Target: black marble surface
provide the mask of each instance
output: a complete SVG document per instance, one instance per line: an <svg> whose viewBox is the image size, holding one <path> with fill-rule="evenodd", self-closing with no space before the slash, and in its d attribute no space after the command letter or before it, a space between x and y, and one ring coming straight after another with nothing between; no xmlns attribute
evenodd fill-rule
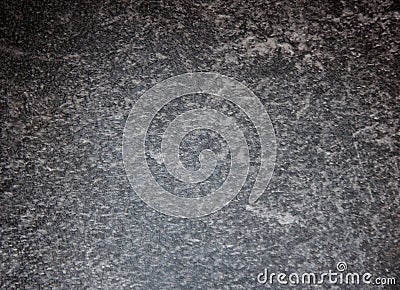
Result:
<svg viewBox="0 0 400 290"><path fill-rule="evenodd" d="M399 104L400 6L398 1L239 1L114 1L0 1L0 113L1 126L0 231L0 282L2 288L111 289L247 289L268 287L257 283L256 276L266 268L279 272L320 272L335 269L338 262L345 261L351 271L369 272L376 276L400 278ZM216 72L234 78L247 85L262 101L274 125L277 141L277 159L274 174L265 194L253 205L248 204L249 187L245 187L229 205L212 215L196 219L179 219L160 214L144 204L133 191L126 177L122 160L122 138L125 121L136 100L157 82L176 75L196 71ZM323 284L318 289L362 289L356 286ZM308 289L306 285L282 288ZM381 289L398 289L396 285Z"/></svg>

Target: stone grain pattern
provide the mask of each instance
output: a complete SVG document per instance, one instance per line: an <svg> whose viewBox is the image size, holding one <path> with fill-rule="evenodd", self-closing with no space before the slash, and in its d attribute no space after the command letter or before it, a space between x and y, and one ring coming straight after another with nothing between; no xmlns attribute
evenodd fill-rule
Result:
<svg viewBox="0 0 400 290"><path fill-rule="evenodd" d="M180 1L53 1L0 1L0 119L1 123L0 168L0 284L3 289L254 289L267 287L256 282L257 274L264 270L302 273L335 270L337 262L346 261L350 271L369 272L375 276L396 277L400 284L400 227L399 114L400 6L398 1L326 1ZM158 82L172 76L194 71L212 71L234 78L245 84L259 97L269 114L275 129L277 141L277 158L275 172L265 193L254 206L247 203L251 181L229 205L212 215L196 219L179 219L160 214L143 203L133 191L125 175L122 159L122 138L125 121L136 100L148 89ZM357 287L324 284L319 289L361 289ZM188 157L187 163L197 167L195 159ZM294 289L308 289L306 285L296 285Z"/></svg>

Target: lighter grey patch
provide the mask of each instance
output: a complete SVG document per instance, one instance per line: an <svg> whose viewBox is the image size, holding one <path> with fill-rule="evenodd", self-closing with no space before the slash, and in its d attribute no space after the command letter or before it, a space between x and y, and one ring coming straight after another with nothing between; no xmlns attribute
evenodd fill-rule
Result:
<svg viewBox="0 0 400 290"><path fill-rule="evenodd" d="M258 174L249 198L249 203L254 203L264 192L271 178L275 166L276 146L276 140L272 124L264 107L260 101L246 86L235 80L216 73L189 73L170 78L157 84L145 93L135 104L130 113L125 126L123 140L123 157L126 174L136 194L147 204L156 210L165 214L178 217L189 218L199 217L210 214L224 207L238 194L246 180L250 166L249 150L244 133L231 116L212 109L194 109L184 113L171 121L162 136L161 152L149 152L159 164L163 164L169 174L181 181L187 183L198 183L207 179L213 172L216 166L215 155L211 150L204 150L200 152L199 158L201 165L197 170L187 168L182 164L179 154L179 144L193 130L205 129L216 132L227 142L231 155L229 174L220 187L213 192L205 196L190 198L179 196L172 194L159 184L149 168L146 158L146 133L154 118L159 110L173 100L182 96L192 94L208 94L222 98L234 104L247 115L256 129L261 147L258 166Z"/></svg>

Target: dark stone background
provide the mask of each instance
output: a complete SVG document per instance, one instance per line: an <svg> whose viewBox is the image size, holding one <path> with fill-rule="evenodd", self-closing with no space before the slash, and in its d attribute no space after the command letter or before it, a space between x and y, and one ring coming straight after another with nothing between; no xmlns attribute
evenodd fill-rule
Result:
<svg viewBox="0 0 400 290"><path fill-rule="evenodd" d="M0 282L2 288L125 289L249 289L259 287L255 276L265 268L278 272L321 272L336 269L336 262L345 261L350 271L371 272L374 276L393 277L400 283L400 228L399 111L400 6L398 1L246 1L160 1L77 1L0 1L0 118L1 122L0 179ZM275 129L278 145L275 173L266 192L253 207L246 203L250 188L245 188L228 206L213 215L191 220L168 217L153 210L140 200L130 187L122 164L122 137L125 121L135 101L148 89L158 82L172 76L194 71L213 71L232 77L246 84L265 105ZM351 286L325 284L318 289L347 289Z"/></svg>

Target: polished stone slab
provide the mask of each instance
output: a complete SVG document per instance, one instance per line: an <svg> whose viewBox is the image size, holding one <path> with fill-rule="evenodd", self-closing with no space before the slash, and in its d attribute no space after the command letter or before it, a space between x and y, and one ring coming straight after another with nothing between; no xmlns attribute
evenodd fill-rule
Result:
<svg viewBox="0 0 400 290"><path fill-rule="evenodd" d="M396 1L241 1L220 1L189 2L145 1L113 3L105 1L66 2L39 4L33 1L0 3L0 118L1 122L0 235L0 283L2 288L126 289L247 289L268 287L257 282L257 275L265 269L278 272L321 272L335 269L338 262L346 262L350 271L369 272L376 276L400 278L399 141L399 62L400 8ZM268 113L274 128L277 144L275 171L265 192L254 205L247 202L256 173L251 170L243 189L227 206L211 215L194 219L183 219L164 215L147 206L132 189L123 166L122 146L124 126L130 112L138 98L160 81L186 72L217 72L245 84L259 99ZM199 160L187 153L198 154L191 145L210 146L220 151L225 146L222 140L202 144L209 133L201 132L183 142L183 159L190 168L197 168ZM203 192L175 186L177 195L198 196ZM161 174L155 177L168 188L172 183ZM344 286L325 284L320 289L340 289ZM161 118L153 124L156 131L165 119ZM178 107L170 107L169 114L180 112ZM220 177L228 167L221 165Z"/></svg>

